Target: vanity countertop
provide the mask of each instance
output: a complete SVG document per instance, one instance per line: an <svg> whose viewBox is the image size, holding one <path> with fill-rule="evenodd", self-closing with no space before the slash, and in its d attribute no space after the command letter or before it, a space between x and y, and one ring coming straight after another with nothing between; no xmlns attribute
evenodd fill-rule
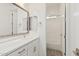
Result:
<svg viewBox="0 0 79 59"><path fill-rule="evenodd" d="M34 40L40 36L36 33L35 32L30 32L28 34L25 35L20 35L21 36L9 37L9 38L4 39L3 41L0 41L0 55L6 54L4 54L14 50L13 51L22 46L22 45L28 44L30 42ZM7 39L8 41L4 41L5 40ZM8 39L9 39L9 40ZM4 42L3 41L4 41Z"/></svg>

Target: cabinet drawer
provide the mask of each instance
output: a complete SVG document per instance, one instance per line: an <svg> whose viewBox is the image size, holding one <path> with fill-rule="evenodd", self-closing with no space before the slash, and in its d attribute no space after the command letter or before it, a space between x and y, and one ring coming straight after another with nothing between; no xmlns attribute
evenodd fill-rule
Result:
<svg viewBox="0 0 79 59"><path fill-rule="evenodd" d="M9 56L27 56L27 47L25 46L23 47L22 47L13 52L8 55Z"/></svg>
<svg viewBox="0 0 79 59"><path fill-rule="evenodd" d="M39 47L38 48L39 44L38 46L38 40L36 40L31 42L27 45L28 49L28 56L38 56L38 55L39 49L38 51Z"/></svg>

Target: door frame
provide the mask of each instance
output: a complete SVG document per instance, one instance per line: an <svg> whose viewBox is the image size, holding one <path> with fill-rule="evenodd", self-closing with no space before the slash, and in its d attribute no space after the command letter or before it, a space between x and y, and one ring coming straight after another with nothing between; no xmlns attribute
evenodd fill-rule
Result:
<svg viewBox="0 0 79 59"><path fill-rule="evenodd" d="M65 42L64 41L65 46L65 50L64 54L66 57L66 2L65 5L65 15L64 19L65 23L65 32L64 36Z"/></svg>

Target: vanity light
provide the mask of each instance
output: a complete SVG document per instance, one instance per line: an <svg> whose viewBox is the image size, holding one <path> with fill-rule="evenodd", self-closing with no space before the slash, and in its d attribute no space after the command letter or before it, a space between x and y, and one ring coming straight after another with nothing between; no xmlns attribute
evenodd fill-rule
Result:
<svg viewBox="0 0 79 59"><path fill-rule="evenodd" d="M47 19L56 19L58 17L64 17L64 15L59 15L55 16L49 16L45 18Z"/></svg>

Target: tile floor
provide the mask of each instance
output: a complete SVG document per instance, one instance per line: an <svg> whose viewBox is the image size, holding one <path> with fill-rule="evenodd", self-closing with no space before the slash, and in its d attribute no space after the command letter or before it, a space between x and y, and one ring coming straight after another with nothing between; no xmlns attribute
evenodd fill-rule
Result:
<svg viewBox="0 0 79 59"><path fill-rule="evenodd" d="M62 52L58 50L52 49L47 49L47 56L63 56Z"/></svg>

